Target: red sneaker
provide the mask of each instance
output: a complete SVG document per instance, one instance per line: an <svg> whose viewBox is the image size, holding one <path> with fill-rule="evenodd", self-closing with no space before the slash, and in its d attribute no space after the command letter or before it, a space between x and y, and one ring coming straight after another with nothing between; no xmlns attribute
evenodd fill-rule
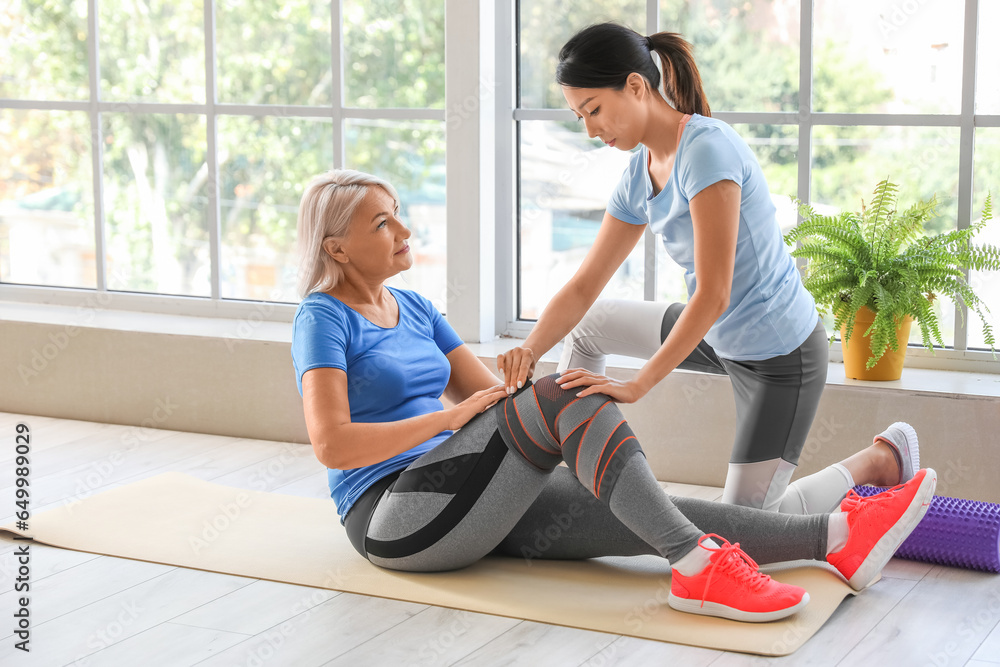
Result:
<svg viewBox="0 0 1000 667"><path fill-rule="evenodd" d="M736 544L732 544L715 534L708 534L699 539L699 547L711 551L710 564L695 576L684 576L675 570L672 574L671 590L668 599L669 606L678 611L727 618L740 621L762 622L780 619L795 613L809 602L809 595L803 588L774 581L770 576L759 572L759 566ZM713 538L722 545L718 550L709 549L700 543L707 538Z"/></svg>
<svg viewBox="0 0 1000 667"><path fill-rule="evenodd" d="M932 468L920 469L910 481L869 497L862 497L851 490L840 506L841 511L846 512L849 529L848 541L842 549L827 556L827 562L837 568L855 590L862 590L871 584L901 544L924 516L932 500L936 486L936 473Z"/></svg>

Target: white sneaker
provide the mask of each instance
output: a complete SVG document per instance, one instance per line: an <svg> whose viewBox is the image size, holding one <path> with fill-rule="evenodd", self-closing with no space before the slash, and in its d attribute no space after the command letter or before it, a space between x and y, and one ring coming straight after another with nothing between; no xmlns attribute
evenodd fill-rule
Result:
<svg viewBox="0 0 1000 667"><path fill-rule="evenodd" d="M900 468L900 478L898 484L904 484L914 477L916 471L920 469L920 461L918 439L913 427L904 422L896 422L874 438L873 443L883 441L895 451Z"/></svg>

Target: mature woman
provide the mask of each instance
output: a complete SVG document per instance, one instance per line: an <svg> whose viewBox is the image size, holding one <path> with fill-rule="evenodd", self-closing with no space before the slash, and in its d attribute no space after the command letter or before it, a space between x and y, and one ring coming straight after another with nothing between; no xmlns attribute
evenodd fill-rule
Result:
<svg viewBox="0 0 1000 667"><path fill-rule="evenodd" d="M645 37L620 24L604 23L581 30L562 47L556 75L568 104L592 136L624 152L636 149L610 200L597 237L578 271L548 304L523 345L499 356L497 362L511 393L531 377L536 360L565 337L558 382L565 388L582 388L581 397L601 393L621 402L635 402L676 368L730 375L736 401L737 427L722 501L796 514L834 510L854 484L889 485L908 481L920 466L916 433L900 421L875 438L872 446L788 487L827 380L828 338L813 302L784 246L767 184L754 154L731 126L712 118L690 45L675 33L662 32ZM661 235L667 254L684 268L690 300L685 304L596 299L648 228ZM603 376L605 355L614 353L649 359L632 379L619 381ZM662 63L662 78L653 55Z"/></svg>
<svg viewBox="0 0 1000 667"><path fill-rule="evenodd" d="M736 540L762 562L809 558L830 562L858 589L868 586L922 516L933 493L937 475L922 469L911 481L874 498L848 498L837 515L790 516L708 502L667 497L653 477L638 442L613 401L601 393L585 397L559 387L550 375L512 395L461 340L428 300L410 291L386 287L385 281L413 264L396 192L385 180L345 169L320 175L306 188L300 207L298 231L303 252L302 299L294 320L292 355L315 456L328 468L331 493L353 546L374 564L396 570L437 571L463 567L492 552L554 558L656 553L670 560L673 572L669 604L676 609L754 622L791 615L809 601L806 591L763 576ZM541 552L531 538L550 524L562 516L565 538ZM445 409L442 395L454 404Z"/></svg>

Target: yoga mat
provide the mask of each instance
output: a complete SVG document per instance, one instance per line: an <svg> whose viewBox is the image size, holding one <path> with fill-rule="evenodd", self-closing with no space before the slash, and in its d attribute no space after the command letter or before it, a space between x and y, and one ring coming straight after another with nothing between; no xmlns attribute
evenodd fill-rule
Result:
<svg viewBox="0 0 1000 667"><path fill-rule="evenodd" d="M909 536L896 551L895 556L906 559L992 572L1000 572L1000 504L938 496L934 496L925 516ZM866 486L859 486L854 489L859 495L867 497L882 492L885 488Z"/></svg>
<svg viewBox="0 0 1000 667"><path fill-rule="evenodd" d="M0 527L0 531L29 536L40 543L90 552L492 614L540 622L724 650L782 656L794 651L817 631L852 590L836 573L824 566L800 566L774 573L775 578L807 588L812 599L804 610L784 620L768 623L744 623L675 612L666 603L670 585L668 565L658 557L606 558L581 561L528 561L517 558L490 557L462 570L444 573L400 573L377 568L352 549L331 500L306 498L226 487L173 471L98 494L84 500L32 515L27 532L17 531L12 524Z"/></svg>

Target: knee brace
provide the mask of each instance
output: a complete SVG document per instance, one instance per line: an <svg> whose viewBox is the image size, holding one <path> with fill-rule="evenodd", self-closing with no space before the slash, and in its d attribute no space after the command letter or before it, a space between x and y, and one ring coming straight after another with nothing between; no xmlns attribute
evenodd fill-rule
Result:
<svg viewBox="0 0 1000 667"><path fill-rule="evenodd" d="M577 396L582 388L564 390L556 383L557 373L529 384L516 394L505 399L499 417L501 436L510 448L519 453L530 463L542 469L551 470L563 460L584 486L599 499L608 499L626 461L635 453L641 453L641 448L634 434L614 402L604 394L595 394L581 398Z"/></svg>

